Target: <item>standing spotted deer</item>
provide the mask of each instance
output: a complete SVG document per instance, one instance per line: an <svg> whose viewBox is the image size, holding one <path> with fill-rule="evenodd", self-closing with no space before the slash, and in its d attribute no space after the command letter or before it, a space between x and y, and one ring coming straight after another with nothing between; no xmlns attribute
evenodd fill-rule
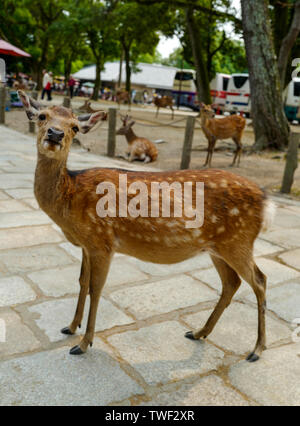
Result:
<svg viewBox="0 0 300 426"><path fill-rule="evenodd" d="M204 167L207 166L211 167L211 162L216 142L219 139L223 139L232 138L237 147L233 161L231 166L235 166L236 160L238 160L237 164L239 165L242 151L242 144L241 139L246 122L245 118L241 116L235 115L230 116L218 119L214 118L215 113L211 106L201 103L200 108L201 127L208 141L208 152Z"/></svg>
<svg viewBox="0 0 300 426"><path fill-rule="evenodd" d="M174 99L170 96L166 96L166 95L159 98L157 95L154 99L154 103L157 108L156 115L157 118L159 111L160 108L165 108L170 107L170 108L172 111L172 121L174 117L173 100Z"/></svg>
<svg viewBox="0 0 300 426"><path fill-rule="evenodd" d="M40 206L62 230L68 240L73 244L82 248L83 255L80 278L80 291L75 316L70 325L62 329L63 334L74 334L81 323L87 294L91 297L86 332L79 344L71 349L70 354L77 355L84 353L93 342L97 309L102 289L105 283L111 260L115 252L121 253L151 262L170 264L185 260L207 250L222 280L223 289L220 299L205 325L200 329L186 333L186 338L195 339L206 338L211 332L224 310L230 303L241 283L241 278L248 282L256 296L258 307L258 338L254 349L247 358L251 362L257 360L265 347L265 303L266 277L257 266L253 257L253 244L260 231L269 224L273 214L273 205L257 185L243 177L222 170L194 170L159 172L145 172L127 171L110 168L96 168L71 172L66 166L69 150L76 131L87 132L104 116L99 111L83 121L69 110L63 107L52 107L40 110L36 102L20 91L20 95L29 119L38 121L37 149L38 157L35 175L34 192ZM124 197L124 189L119 184L125 176L128 185L144 186L151 194L152 184L187 184L191 191L193 206L197 203L197 186L200 181L204 187L204 220L201 227L186 227L186 220L192 217L189 210L180 216L165 217L161 205L162 191L155 197L146 199L149 209L153 200L159 203L159 215L141 215L137 217L125 215L107 216L98 214L99 186L104 184L116 188L116 209L125 209L121 201ZM168 199L172 208L178 199L171 190ZM133 191L128 191L127 199L128 207L134 196Z"/></svg>
<svg viewBox="0 0 300 426"><path fill-rule="evenodd" d="M119 129L116 134L125 136L128 144L127 158L131 162L134 160L141 160L145 163L151 162L156 160L158 153L156 146L152 142L147 139L143 137L138 137L131 128L136 122L132 121L130 116L126 115L125 117L121 116L121 118L123 125Z"/></svg>

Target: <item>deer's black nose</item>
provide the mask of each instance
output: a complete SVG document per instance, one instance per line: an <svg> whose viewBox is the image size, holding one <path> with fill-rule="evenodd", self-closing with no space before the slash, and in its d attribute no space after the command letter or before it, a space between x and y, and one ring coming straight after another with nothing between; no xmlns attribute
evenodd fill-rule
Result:
<svg viewBox="0 0 300 426"><path fill-rule="evenodd" d="M56 142L58 143L62 140L64 136L64 132L60 130L53 128L49 128L48 131L47 136L50 141Z"/></svg>

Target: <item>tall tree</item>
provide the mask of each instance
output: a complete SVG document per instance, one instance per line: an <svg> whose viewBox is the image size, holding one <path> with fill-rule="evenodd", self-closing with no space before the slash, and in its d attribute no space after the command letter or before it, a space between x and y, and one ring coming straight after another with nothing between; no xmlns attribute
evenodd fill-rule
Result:
<svg viewBox="0 0 300 426"><path fill-rule="evenodd" d="M242 10L242 18L244 37L250 77L251 97L251 110L253 118L255 137L255 149L262 149L270 147L282 149L287 145L289 134L289 126L283 110L283 104L281 92L279 75L273 43L268 8L268 0L241 0Z"/></svg>

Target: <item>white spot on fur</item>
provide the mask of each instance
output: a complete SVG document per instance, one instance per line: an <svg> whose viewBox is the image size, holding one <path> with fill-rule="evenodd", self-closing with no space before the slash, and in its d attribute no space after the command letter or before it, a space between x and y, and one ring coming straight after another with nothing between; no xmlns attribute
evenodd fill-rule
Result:
<svg viewBox="0 0 300 426"><path fill-rule="evenodd" d="M209 182L208 185L209 187L213 189L216 188L217 188L217 184L213 182Z"/></svg>
<svg viewBox="0 0 300 426"><path fill-rule="evenodd" d="M238 208L236 207L235 207L229 211L230 216L235 216L239 215L240 212Z"/></svg>
<svg viewBox="0 0 300 426"><path fill-rule="evenodd" d="M212 223L216 223L218 219L215 215L212 215L211 217L211 221Z"/></svg>
<svg viewBox="0 0 300 426"><path fill-rule="evenodd" d="M226 227L222 226L218 228L217 227L217 232L216 230L217 234L221 234L221 233L225 232L225 228Z"/></svg>

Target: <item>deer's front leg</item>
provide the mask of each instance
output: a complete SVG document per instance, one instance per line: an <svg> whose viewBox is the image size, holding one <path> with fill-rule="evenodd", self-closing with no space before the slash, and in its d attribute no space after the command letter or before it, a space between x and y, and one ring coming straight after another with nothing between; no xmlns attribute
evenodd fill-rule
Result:
<svg viewBox="0 0 300 426"><path fill-rule="evenodd" d="M83 318L84 309L86 298L88 292L90 280L90 262L88 254L82 249L82 260L81 271L79 280L80 286L80 291L77 304L76 312L73 320L70 326L63 328L61 331L63 334L72 335L76 332L77 328L81 326L82 316Z"/></svg>
<svg viewBox="0 0 300 426"><path fill-rule="evenodd" d="M90 258L91 271L89 288L90 294L90 307L89 311L88 322L85 334L79 345L75 346L70 350L70 354L75 355L79 355L85 353L89 345L92 346L94 335L97 310L102 289L105 283L110 264L111 256L108 255L106 259L101 256L92 255L94 256Z"/></svg>

